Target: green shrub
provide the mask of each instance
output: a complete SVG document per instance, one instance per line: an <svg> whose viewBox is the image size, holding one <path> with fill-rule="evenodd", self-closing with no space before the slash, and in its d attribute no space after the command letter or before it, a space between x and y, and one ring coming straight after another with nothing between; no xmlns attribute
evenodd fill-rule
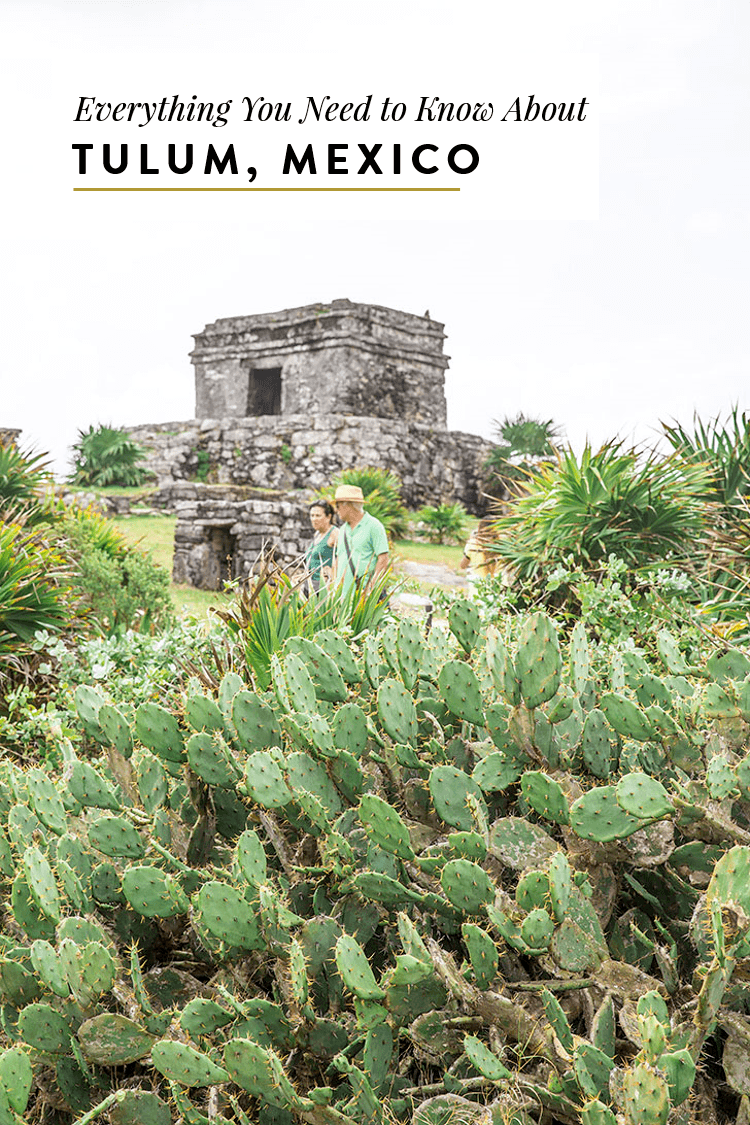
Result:
<svg viewBox="0 0 750 1125"><path fill-rule="evenodd" d="M430 540L439 544L455 541L462 542L466 534L467 513L465 507L459 503L423 507L417 514L417 518L421 523L425 524L424 533Z"/></svg>
<svg viewBox="0 0 750 1125"><path fill-rule="evenodd" d="M641 459L634 451L625 452L619 443L611 443L594 452L588 444L580 457L569 450L560 453L556 463L543 465L522 484L506 515L499 517L494 524L496 539L493 546L521 582L529 582L541 592L552 569L562 563L597 573L611 555L621 559L632 569L689 556L707 523L704 496L707 479L704 466L684 464L676 457L660 458L654 455Z"/></svg>
<svg viewBox="0 0 750 1125"><path fill-rule="evenodd" d="M406 536L408 525L408 514L401 498L401 480L395 472L375 467L344 469L331 483L330 488L320 492L317 498L331 502L337 488L341 485L349 485L361 487L365 500L365 510L382 523L390 539L400 539Z"/></svg>
<svg viewBox="0 0 750 1125"><path fill-rule="evenodd" d="M105 633L134 629L149 632L162 628L173 620L174 614L170 591L170 578L167 572L136 547L128 545L112 522L91 510L71 509L60 519L59 532L64 538L75 562L74 581L80 592L83 603L88 607L95 628Z"/></svg>
<svg viewBox="0 0 750 1125"><path fill-rule="evenodd" d="M106 487L111 486L138 487L151 476L141 463L145 458L145 451L130 438L124 430L101 424L78 432L78 439L73 447L73 472L69 478L71 483L87 487Z"/></svg>
<svg viewBox="0 0 750 1125"><path fill-rule="evenodd" d="M750 494L750 418L735 405L725 422L719 416L705 423L695 414L692 432L679 424L663 425L664 432L676 455L687 463L707 466L709 477L706 499L717 501L726 517L733 518L746 518L746 508L742 500Z"/></svg>

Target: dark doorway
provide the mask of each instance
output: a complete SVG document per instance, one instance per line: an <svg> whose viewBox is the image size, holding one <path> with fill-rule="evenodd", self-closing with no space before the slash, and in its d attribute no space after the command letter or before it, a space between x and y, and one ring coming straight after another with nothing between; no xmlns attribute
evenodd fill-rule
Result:
<svg viewBox="0 0 750 1125"><path fill-rule="evenodd" d="M240 570L240 561L237 555L237 548L236 537L231 534L228 526L205 528L205 536L209 549L207 555L205 571L205 589L219 590L223 588L224 583L238 577Z"/></svg>
<svg viewBox="0 0 750 1125"><path fill-rule="evenodd" d="M248 390L246 416L250 417L260 415L281 415L281 367L262 369L250 369L248 380Z"/></svg>

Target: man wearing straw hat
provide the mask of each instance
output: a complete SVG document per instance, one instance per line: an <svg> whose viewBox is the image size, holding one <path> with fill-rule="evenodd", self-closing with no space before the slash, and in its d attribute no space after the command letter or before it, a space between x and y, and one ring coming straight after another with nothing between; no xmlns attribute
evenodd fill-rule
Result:
<svg viewBox="0 0 750 1125"><path fill-rule="evenodd" d="M347 594L354 583L364 592L388 569L389 561L387 536L382 522L364 511L364 496L360 486L340 485L336 491L334 501L337 513L343 524L338 537L334 555L332 585L341 584L343 594Z"/></svg>

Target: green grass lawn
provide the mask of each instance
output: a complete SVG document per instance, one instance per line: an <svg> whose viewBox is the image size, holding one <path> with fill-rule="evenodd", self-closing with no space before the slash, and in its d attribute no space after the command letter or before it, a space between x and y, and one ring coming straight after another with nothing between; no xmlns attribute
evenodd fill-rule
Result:
<svg viewBox="0 0 750 1125"><path fill-rule="evenodd" d="M164 567L171 575L176 516L159 514L155 515L137 515L113 518L113 521L128 542L149 553L154 561ZM210 608L226 606L232 601L231 597L220 592L198 589L189 585L172 583L171 588L172 597L178 612L186 616L200 618L208 617Z"/></svg>
<svg viewBox="0 0 750 1125"><path fill-rule="evenodd" d="M463 546L434 544L426 541L398 540L393 543L394 551L394 557L405 559L418 563L433 564L441 564L454 569L458 567L459 562L463 554Z"/></svg>
<svg viewBox="0 0 750 1125"><path fill-rule="evenodd" d="M70 491L105 497L127 497L134 501L146 496L157 489L154 483L147 483L140 486L109 486L105 487L95 486L65 485Z"/></svg>
<svg viewBox="0 0 750 1125"><path fill-rule="evenodd" d="M136 515L113 517L113 522L128 542L149 553L155 562L162 566L171 574L176 517L168 514ZM456 570L463 553L463 546L433 544L425 541L399 540L394 543L394 560L397 564L400 559L427 564L440 564ZM184 615L200 618L208 617L210 608L225 606L231 602L231 596L214 591L200 590L188 585L172 583L171 589L173 600L178 611Z"/></svg>

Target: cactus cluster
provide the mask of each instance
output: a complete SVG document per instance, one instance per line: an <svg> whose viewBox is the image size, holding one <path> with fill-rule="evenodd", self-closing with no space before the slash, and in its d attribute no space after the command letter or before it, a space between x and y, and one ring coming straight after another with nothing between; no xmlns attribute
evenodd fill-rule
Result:
<svg viewBox="0 0 750 1125"><path fill-rule="evenodd" d="M457 602L449 614L450 631L423 632L410 620L352 642L328 630L315 642L294 637L272 661L270 688L262 692L230 671L210 691L194 680L175 714L153 701L134 700L131 715L109 703L102 690L79 686L75 701L84 738L77 753L66 742L59 775L0 759L0 869L6 885L5 922L0 938L0 1122L17 1124L50 1103L59 1122L112 1121L342 1125L448 1121L635 1125L712 1120L708 1065L738 1123L750 1120L750 1034L745 977L750 950L750 666L740 655L688 669L668 633L660 637L661 671L630 652L603 677L595 672L595 645L579 624L566 645L543 613L527 618L513 643L481 625L475 606Z"/></svg>

